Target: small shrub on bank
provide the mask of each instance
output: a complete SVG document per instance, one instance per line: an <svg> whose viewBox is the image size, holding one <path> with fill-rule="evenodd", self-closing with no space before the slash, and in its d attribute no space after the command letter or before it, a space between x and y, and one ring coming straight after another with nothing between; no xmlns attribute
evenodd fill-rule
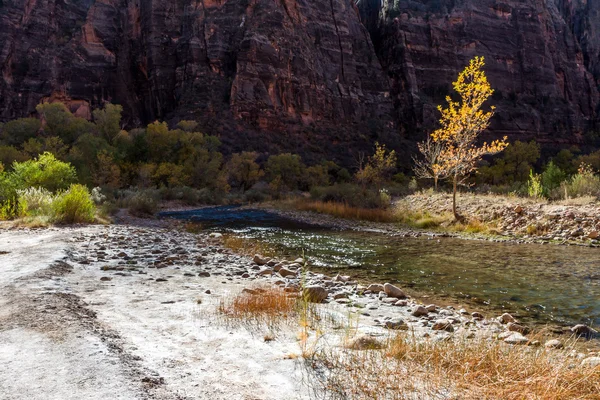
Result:
<svg viewBox="0 0 600 400"><path fill-rule="evenodd" d="M595 174L591 166L584 164L582 164L579 169L577 174L572 177L570 181L566 182L563 188L566 189L566 194L570 197L577 197L592 196L597 197L600 193L600 177Z"/></svg>
<svg viewBox="0 0 600 400"><path fill-rule="evenodd" d="M19 190L17 191L18 201L23 209L25 214L34 216L39 215L50 215L52 211L52 205L55 199L51 192L43 188L30 187L30 188Z"/></svg>
<svg viewBox="0 0 600 400"><path fill-rule="evenodd" d="M122 206L128 209L129 213L132 215L141 217L154 215L158 210L158 196L156 192L151 190L146 190L144 191L137 191L127 194L125 198L120 202Z"/></svg>
<svg viewBox="0 0 600 400"><path fill-rule="evenodd" d="M76 184L71 186L68 190L58 195L52 203L52 210L53 220L58 223L70 224L73 223L88 223L94 221L95 210L95 206L88 189L82 185Z"/></svg>

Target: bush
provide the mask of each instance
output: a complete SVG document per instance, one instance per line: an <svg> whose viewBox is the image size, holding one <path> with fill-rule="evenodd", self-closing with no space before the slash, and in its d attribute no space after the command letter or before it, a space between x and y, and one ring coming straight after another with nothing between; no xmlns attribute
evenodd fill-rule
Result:
<svg viewBox="0 0 600 400"><path fill-rule="evenodd" d="M566 183L565 187L567 196L576 197L593 196L598 197L600 194L600 177L595 174L591 166L582 163L577 174L572 177L570 181Z"/></svg>
<svg viewBox="0 0 600 400"><path fill-rule="evenodd" d="M543 186L542 183L542 179L540 175L534 173L533 170L530 170L528 185L528 193L529 197L536 198L542 198L544 194Z"/></svg>
<svg viewBox="0 0 600 400"><path fill-rule="evenodd" d="M566 177L562 170L551 161L550 161L543 172L541 177L541 181L543 186L544 195L549 198L556 198L560 196L559 189L562 182Z"/></svg>
<svg viewBox="0 0 600 400"><path fill-rule="evenodd" d="M52 203L52 217L55 222L65 224L94 222L95 206L89 191L85 186L79 184L75 184L70 186L68 190L58 195Z"/></svg>
<svg viewBox="0 0 600 400"><path fill-rule="evenodd" d="M40 187L53 192L67 189L72 183L76 182L76 172L74 168L71 164L57 160L53 154L46 152L41 155L36 159L23 162L15 162L13 165L13 171L8 174L8 179L12 181L16 189L24 189L30 187Z"/></svg>
<svg viewBox="0 0 600 400"><path fill-rule="evenodd" d="M315 200L326 202L331 202L344 203L352 207L372 209L379 208L385 208L387 205L387 199L382 197L378 191L374 189L367 189L358 185L348 184L338 184L328 187L316 187L311 190L311 197Z"/></svg>
<svg viewBox="0 0 600 400"><path fill-rule="evenodd" d="M40 215L50 215L52 211L52 205L55 199L51 192L43 188L29 187L31 188L22 189L17 191L18 201L26 215L31 215L35 216Z"/></svg>
<svg viewBox="0 0 600 400"><path fill-rule="evenodd" d="M157 212L158 208L158 197L155 192L156 191L147 190L145 191L138 191L134 192L125 198L124 204L128 209L130 214L141 217L146 216L153 215Z"/></svg>

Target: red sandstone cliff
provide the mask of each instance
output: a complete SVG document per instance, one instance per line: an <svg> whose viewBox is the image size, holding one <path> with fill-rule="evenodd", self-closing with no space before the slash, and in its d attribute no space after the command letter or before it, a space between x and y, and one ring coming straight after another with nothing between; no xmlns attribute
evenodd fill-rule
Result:
<svg viewBox="0 0 600 400"><path fill-rule="evenodd" d="M307 0L0 0L0 121L27 115L43 100L62 100L81 116L90 116L90 109L108 101L123 104L129 127L158 119L196 118L209 133L219 134L230 149L289 150L319 155L328 152L349 164L357 149L369 150L375 140L398 144L401 137L415 138L432 128L437 118L435 108L450 90L450 83L473 55L486 55L490 80L497 91L492 101L498 108L491 133L556 143L581 142L584 133L594 128L598 118L600 66L600 4L587 0L358 0Z"/></svg>

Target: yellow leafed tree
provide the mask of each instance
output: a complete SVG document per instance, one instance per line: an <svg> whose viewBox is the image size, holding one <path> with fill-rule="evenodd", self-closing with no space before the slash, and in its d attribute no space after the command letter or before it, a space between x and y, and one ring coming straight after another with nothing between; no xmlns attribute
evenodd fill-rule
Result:
<svg viewBox="0 0 600 400"><path fill-rule="evenodd" d="M457 211L456 200L457 189L458 185L464 184L469 176L477 169L477 164L483 156L499 153L508 146L506 138L477 146L476 141L480 133L487 129L491 118L494 114L494 106L490 107L489 111L482 110L483 103L494 93L483 70L484 64L484 57L475 57L459 75L457 81L453 83L453 87L460 97L460 101L453 101L448 95L446 99L447 107L438 106L441 116L439 122L441 127L432 133L429 140L438 144L441 149L428 168L439 176L444 176L451 180L453 185L453 212L456 219L462 219ZM425 149L422 144L419 149Z"/></svg>

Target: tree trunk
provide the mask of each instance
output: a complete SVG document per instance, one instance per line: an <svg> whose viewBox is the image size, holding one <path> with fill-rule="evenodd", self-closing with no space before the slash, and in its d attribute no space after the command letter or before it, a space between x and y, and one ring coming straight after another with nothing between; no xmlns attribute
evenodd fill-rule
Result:
<svg viewBox="0 0 600 400"><path fill-rule="evenodd" d="M438 177L436 177L438 176L434 177L434 191L437 192L438 190Z"/></svg>

